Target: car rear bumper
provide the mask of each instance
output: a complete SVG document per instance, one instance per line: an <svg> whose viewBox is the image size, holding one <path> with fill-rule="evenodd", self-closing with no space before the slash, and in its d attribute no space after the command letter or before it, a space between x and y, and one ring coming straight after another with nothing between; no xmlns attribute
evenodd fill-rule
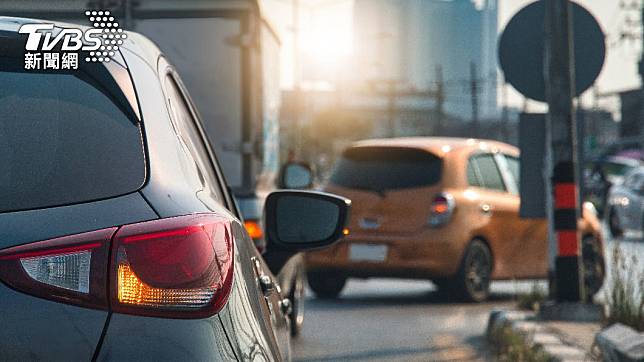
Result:
<svg viewBox="0 0 644 362"><path fill-rule="evenodd" d="M426 229L416 234L410 235L385 235L373 233L353 233L332 247L318 251L305 253L307 271L338 271L350 277L388 277L422 279L454 275L457 271L467 239L466 235L453 231L448 228L440 229ZM352 258L350 248L356 244L386 246L386 254L383 261L363 261Z"/></svg>

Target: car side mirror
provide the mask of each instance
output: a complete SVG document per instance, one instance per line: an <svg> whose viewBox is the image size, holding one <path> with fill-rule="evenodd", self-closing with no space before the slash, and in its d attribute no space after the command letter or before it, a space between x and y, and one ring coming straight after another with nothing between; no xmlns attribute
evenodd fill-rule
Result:
<svg viewBox="0 0 644 362"><path fill-rule="evenodd" d="M351 204L351 200L335 195L321 192L285 190L273 192L267 196L264 213L265 233L269 246L288 251L298 251L324 247L332 244L343 236Z"/></svg>
<svg viewBox="0 0 644 362"><path fill-rule="evenodd" d="M279 183L278 187L284 189L307 189L312 187L313 183L313 173L311 168L308 164L299 162L289 162L283 166L279 178Z"/></svg>

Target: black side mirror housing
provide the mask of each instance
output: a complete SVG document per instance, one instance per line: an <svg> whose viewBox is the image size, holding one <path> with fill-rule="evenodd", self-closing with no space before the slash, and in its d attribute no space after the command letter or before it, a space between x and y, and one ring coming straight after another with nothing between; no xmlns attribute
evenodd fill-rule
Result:
<svg viewBox="0 0 644 362"><path fill-rule="evenodd" d="M264 210L264 221L265 235L268 244L267 249L287 251L295 253L299 251L321 248L332 244L343 236L348 219L351 202L349 199L328 193L310 191L288 190L274 192L268 195Z"/></svg>

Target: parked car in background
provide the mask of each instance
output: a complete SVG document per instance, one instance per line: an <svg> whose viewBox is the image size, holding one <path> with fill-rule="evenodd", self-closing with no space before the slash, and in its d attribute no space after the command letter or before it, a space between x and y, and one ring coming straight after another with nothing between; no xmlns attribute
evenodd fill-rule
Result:
<svg viewBox="0 0 644 362"><path fill-rule="evenodd" d="M304 321L305 299L305 267L303 255L299 253L295 255L289 255L289 260L284 262L282 254L267 253L267 239L263 231L262 220L263 210L253 208L256 203L241 202L240 204L245 226L260 253L264 254L267 263L272 272L277 275L280 285L291 302L292 311L289 315L292 336L297 337L301 331ZM291 160L283 165L278 175L276 185L278 189L304 190L311 189L313 184L313 176L312 171L308 164Z"/></svg>
<svg viewBox="0 0 644 362"><path fill-rule="evenodd" d="M619 185L624 182L624 178L627 173L634 169L644 165L644 162L636 158L627 157L623 156L606 156L599 158L587 163L584 170L584 175L583 179L584 183L583 190L585 195L585 199L593 204L597 210L600 217L606 215L605 210L608 192L611 187L615 185Z"/></svg>
<svg viewBox="0 0 644 362"><path fill-rule="evenodd" d="M472 301L481 301L487 299L491 280L512 279L546 278L548 257L547 225L544 219L523 219L519 217L519 152L515 147L499 142L471 139L420 137L360 141L346 150L337 164L324 190L348 197L353 203L348 235L338 244L325 250L306 253L309 286L320 297L337 297L348 278L393 277L432 280L440 289ZM578 225L583 239L583 258L586 269L586 282L592 296L601 287L604 276L604 262L600 224L589 204L585 206Z"/></svg>
<svg viewBox="0 0 644 362"><path fill-rule="evenodd" d="M640 167L631 171L625 176L625 180L622 184L613 186L610 190L607 199L607 221L611 234L615 237L619 237L623 236L635 238L644 238L644 167Z"/></svg>
<svg viewBox="0 0 644 362"><path fill-rule="evenodd" d="M26 35L17 33L21 25L38 20L0 17L0 182L0 354L4 360L248 360L269 361L290 359L290 301L248 235L204 130L203 123L176 70L153 43L139 34L131 33L109 63L85 62L86 53L80 52L78 70L48 71L24 69ZM284 264L300 250L327 246L342 235L350 202L345 198L317 192L284 191L268 194L265 209L266 256L277 255ZM56 22L53 32L72 26Z"/></svg>

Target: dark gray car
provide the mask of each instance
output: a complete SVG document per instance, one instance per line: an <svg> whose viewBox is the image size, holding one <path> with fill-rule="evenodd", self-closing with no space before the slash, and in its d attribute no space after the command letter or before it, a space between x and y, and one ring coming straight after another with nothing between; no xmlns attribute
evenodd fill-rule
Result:
<svg viewBox="0 0 644 362"><path fill-rule="evenodd" d="M85 62L81 55L78 70L42 71L24 69L25 36L17 32L21 24L35 20L0 17L0 243L0 360L289 360L289 302L245 230L210 145L205 140L198 115L176 72L152 42L133 32L109 63ZM268 244L266 254L279 255L285 262L300 250L326 246L341 236L350 201L332 195L299 191L282 191L269 194L264 214Z"/></svg>
<svg viewBox="0 0 644 362"><path fill-rule="evenodd" d="M624 182L611 188L607 198L607 219L610 230L613 236L625 236L629 238L636 238L640 239L644 238L644 167L639 167L629 172L624 178Z"/></svg>

